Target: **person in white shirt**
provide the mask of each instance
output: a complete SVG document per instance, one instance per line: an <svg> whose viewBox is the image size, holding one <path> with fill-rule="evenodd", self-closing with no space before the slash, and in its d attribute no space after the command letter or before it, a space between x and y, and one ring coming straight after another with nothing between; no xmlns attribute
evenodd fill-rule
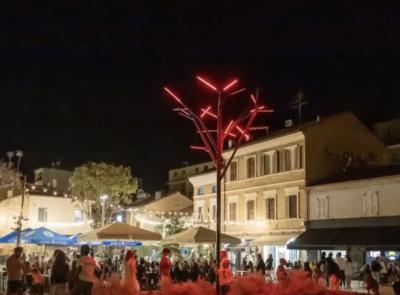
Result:
<svg viewBox="0 0 400 295"><path fill-rule="evenodd" d="M346 255L345 258L346 258L346 262L344 271L345 273L346 287L350 289L351 287L351 283L353 272L353 263L351 257L348 255Z"/></svg>
<svg viewBox="0 0 400 295"><path fill-rule="evenodd" d="M345 272L346 260L342 257L340 252L338 252L336 256L336 263L338 264L339 268L339 272L340 286L345 286Z"/></svg>

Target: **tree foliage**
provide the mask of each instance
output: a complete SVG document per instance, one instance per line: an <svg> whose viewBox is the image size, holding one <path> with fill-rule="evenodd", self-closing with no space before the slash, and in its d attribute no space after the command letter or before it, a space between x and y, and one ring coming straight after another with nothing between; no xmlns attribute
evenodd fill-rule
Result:
<svg viewBox="0 0 400 295"><path fill-rule="evenodd" d="M0 161L0 188L13 187L20 188L21 184L20 174L6 163L1 160Z"/></svg>
<svg viewBox="0 0 400 295"><path fill-rule="evenodd" d="M70 192L74 200L80 201L84 213L87 218L93 220L92 226L95 228L101 224L101 213L102 201L100 196L107 195L108 197L105 203L105 220L109 220L114 209L118 206L128 205L131 201L131 195L137 191L137 179L132 176L130 167L118 166L112 164L89 162L75 169L73 174L69 180Z"/></svg>
<svg viewBox="0 0 400 295"><path fill-rule="evenodd" d="M162 235L164 237L179 233L185 229L184 224L183 217L173 216L167 219L161 224L155 227L155 231Z"/></svg>

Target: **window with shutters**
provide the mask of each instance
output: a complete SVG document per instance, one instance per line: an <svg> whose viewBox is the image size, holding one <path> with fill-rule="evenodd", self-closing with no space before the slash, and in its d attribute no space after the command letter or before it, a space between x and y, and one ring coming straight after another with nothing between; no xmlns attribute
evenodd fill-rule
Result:
<svg viewBox="0 0 400 295"><path fill-rule="evenodd" d="M327 196L323 197L320 197L316 198L316 217L320 219L327 219L329 216L329 197Z"/></svg>
<svg viewBox="0 0 400 295"><path fill-rule="evenodd" d="M256 158L254 157L250 157L246 159L247 169L247 178L254 178L256 174L255 172L256 170L256 166L255 162Z"/></svg>
<svg viewBox="0 0 400 295"><path fill-rule="evenodd" d="M267 198L266 201L266 219L275 219L275 198Z"/></svg>
<svg viewBox="0 0 400 295"><path fill-rule="evenodd" d="M238 162L236 161L232 161L230 165L230 181L234 181L238 180Z"/></svg>
<svg viewBox="0 0 400 295"><path fill-rule="evenodd" d="M281 168L281 157L282 159L281 151L276 151L274 154L274 165L275 171L273 172L278 173L282 171Z"/></svg>
<svg viewBox="0 0 400 295"><path fill-rule="evenodd" d="M212 221L215 221L216 219L216 205L212 205L212 209L211 216Z"/></svg>
<svg viewBox="0 0 400 295"><path fill-rule="evenodd" d="M47 222L48 209L46 208L38 208L38 221L41 222Z"/></svg>
<svg viewBox="0 0 400 295"><path fill-rule="evenodd" d="M297 145L294 150L294 168L297 169L302 169L304 164L302 163L304 162L303 157L303 146L301 145Z"/></svg>
<svg viewBox="0 0 400 295"><path fill-rule="evenodd" d="M200 224L201 223L203 222L203 207L199 206L198 208L197 206L197 220Z"/></svg>
<svg viewBox="0 0 400 295"><path fill-rule="evenodd" d="M255 200L248 200L246 203L247 216L247 220L251 221L255 220Z"/></svg>
<svg viewBox="0 0 400 295"><path fill-rule="evenodd" d="M229 221L237 221L237 203L235 202L230 202L229 205Z"/></svg>
<svg viewBox="0 0 400 295"><path fill-rule="evenodd" d="M289 195L288 198L288 218L296 218L298 217L297 208L297 195Z"/></svg>
<svg viewBox="0 0 400 295"><path fill-rule="evenodd" d="M262 157L262 173L263 175L267 175L271 173L271 158L270 154L263 154Z"/></svg>
<svg viewBox="0 0 400 295"><path fill-rule="evenodd" d="M283 165L284 165L284 170L286 171L290 171L292 168L292 150L290 149L285 149L284 151L284 155L285 157Z"/></svg>
<svg viewBox="0 0 400 295"><path fill-rule="evenodd" d="M362 215L365 216L378 216L379 212L379 207L378 209L379 203L378 196L378 192L374 191L375 192L368 192L363 194Z"/></svg>
<svg viewBox="0 0 400 295"><path fill-rule="evenodd" d="M205 191L205 188L203 187L199 187L198 190L198 195L204 195Z"/></svg>

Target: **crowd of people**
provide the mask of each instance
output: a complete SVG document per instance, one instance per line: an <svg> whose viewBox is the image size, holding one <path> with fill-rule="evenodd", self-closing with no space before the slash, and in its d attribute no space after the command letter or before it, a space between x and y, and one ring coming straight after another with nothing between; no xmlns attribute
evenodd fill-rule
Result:
<svg viewBox="0 0 400 295"><path fill-rule="evenodd" d="M220 252L220 264L210 255L206 260L201 256L197 259L192 258L188 260L179 257L171 262L169 248L164 248L160 261L154 261L150 262L138 257L135 250L129 250L122 252L118 261L107 258L97 264L88 245L82 245L79 253L74 253L71 258L67 257L66 253L57 249L49 260L37 259L35 255L24 256L22 247L16 247L13 254L6 261L7 278L8 278L7 294L18 295L22 294L26 291L33 295L42 295L47 287L51 295L90 295L95 283L111 281L113 279L117 279L121 287L137 291L147 289L155 289L168 284L202 280L214 285L218 278L222 293L227 294L234 277L230 262L225 251ZM241 274L258 273L265 277L266 281L284 281L291 271L302 271L319 284L332 290L339 290L340 287L351 288L354 267L351 257L347 254L344 258L339 251L335 258L332 253L322 252L320 260L314 263L304 262L297 262L293 264L281 258L276 268L274 268L274 260L271 254L264 260L261 254L257 254L255 262L244 260ZM370 264L364 265L360 271L367 290L379 294L379 282L392 282L396 294L400 295L400 269L399 264L385 264L382 257L378 257Z"/></svg>

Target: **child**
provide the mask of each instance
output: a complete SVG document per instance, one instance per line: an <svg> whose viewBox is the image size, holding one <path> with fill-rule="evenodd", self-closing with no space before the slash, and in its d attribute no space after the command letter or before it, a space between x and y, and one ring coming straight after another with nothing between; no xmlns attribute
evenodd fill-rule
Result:
<svg viewBox="0 0 400 295"><path fill-rule="evenodd" d="M44 279L42 275L37 268L33 268L31 273L32 279L31 294L34 295L43 295L44 289Z"/></svg>
<svg viewBox="0 0 400 295"><path fill-rule="evenodd" d="M233 281L233 276L232 272L230 268L230 263L228 259L222 259L220 268L218 271L218 276L219 282L221 289L221 294L224 295L228 293L231 285Z"/></svg>

